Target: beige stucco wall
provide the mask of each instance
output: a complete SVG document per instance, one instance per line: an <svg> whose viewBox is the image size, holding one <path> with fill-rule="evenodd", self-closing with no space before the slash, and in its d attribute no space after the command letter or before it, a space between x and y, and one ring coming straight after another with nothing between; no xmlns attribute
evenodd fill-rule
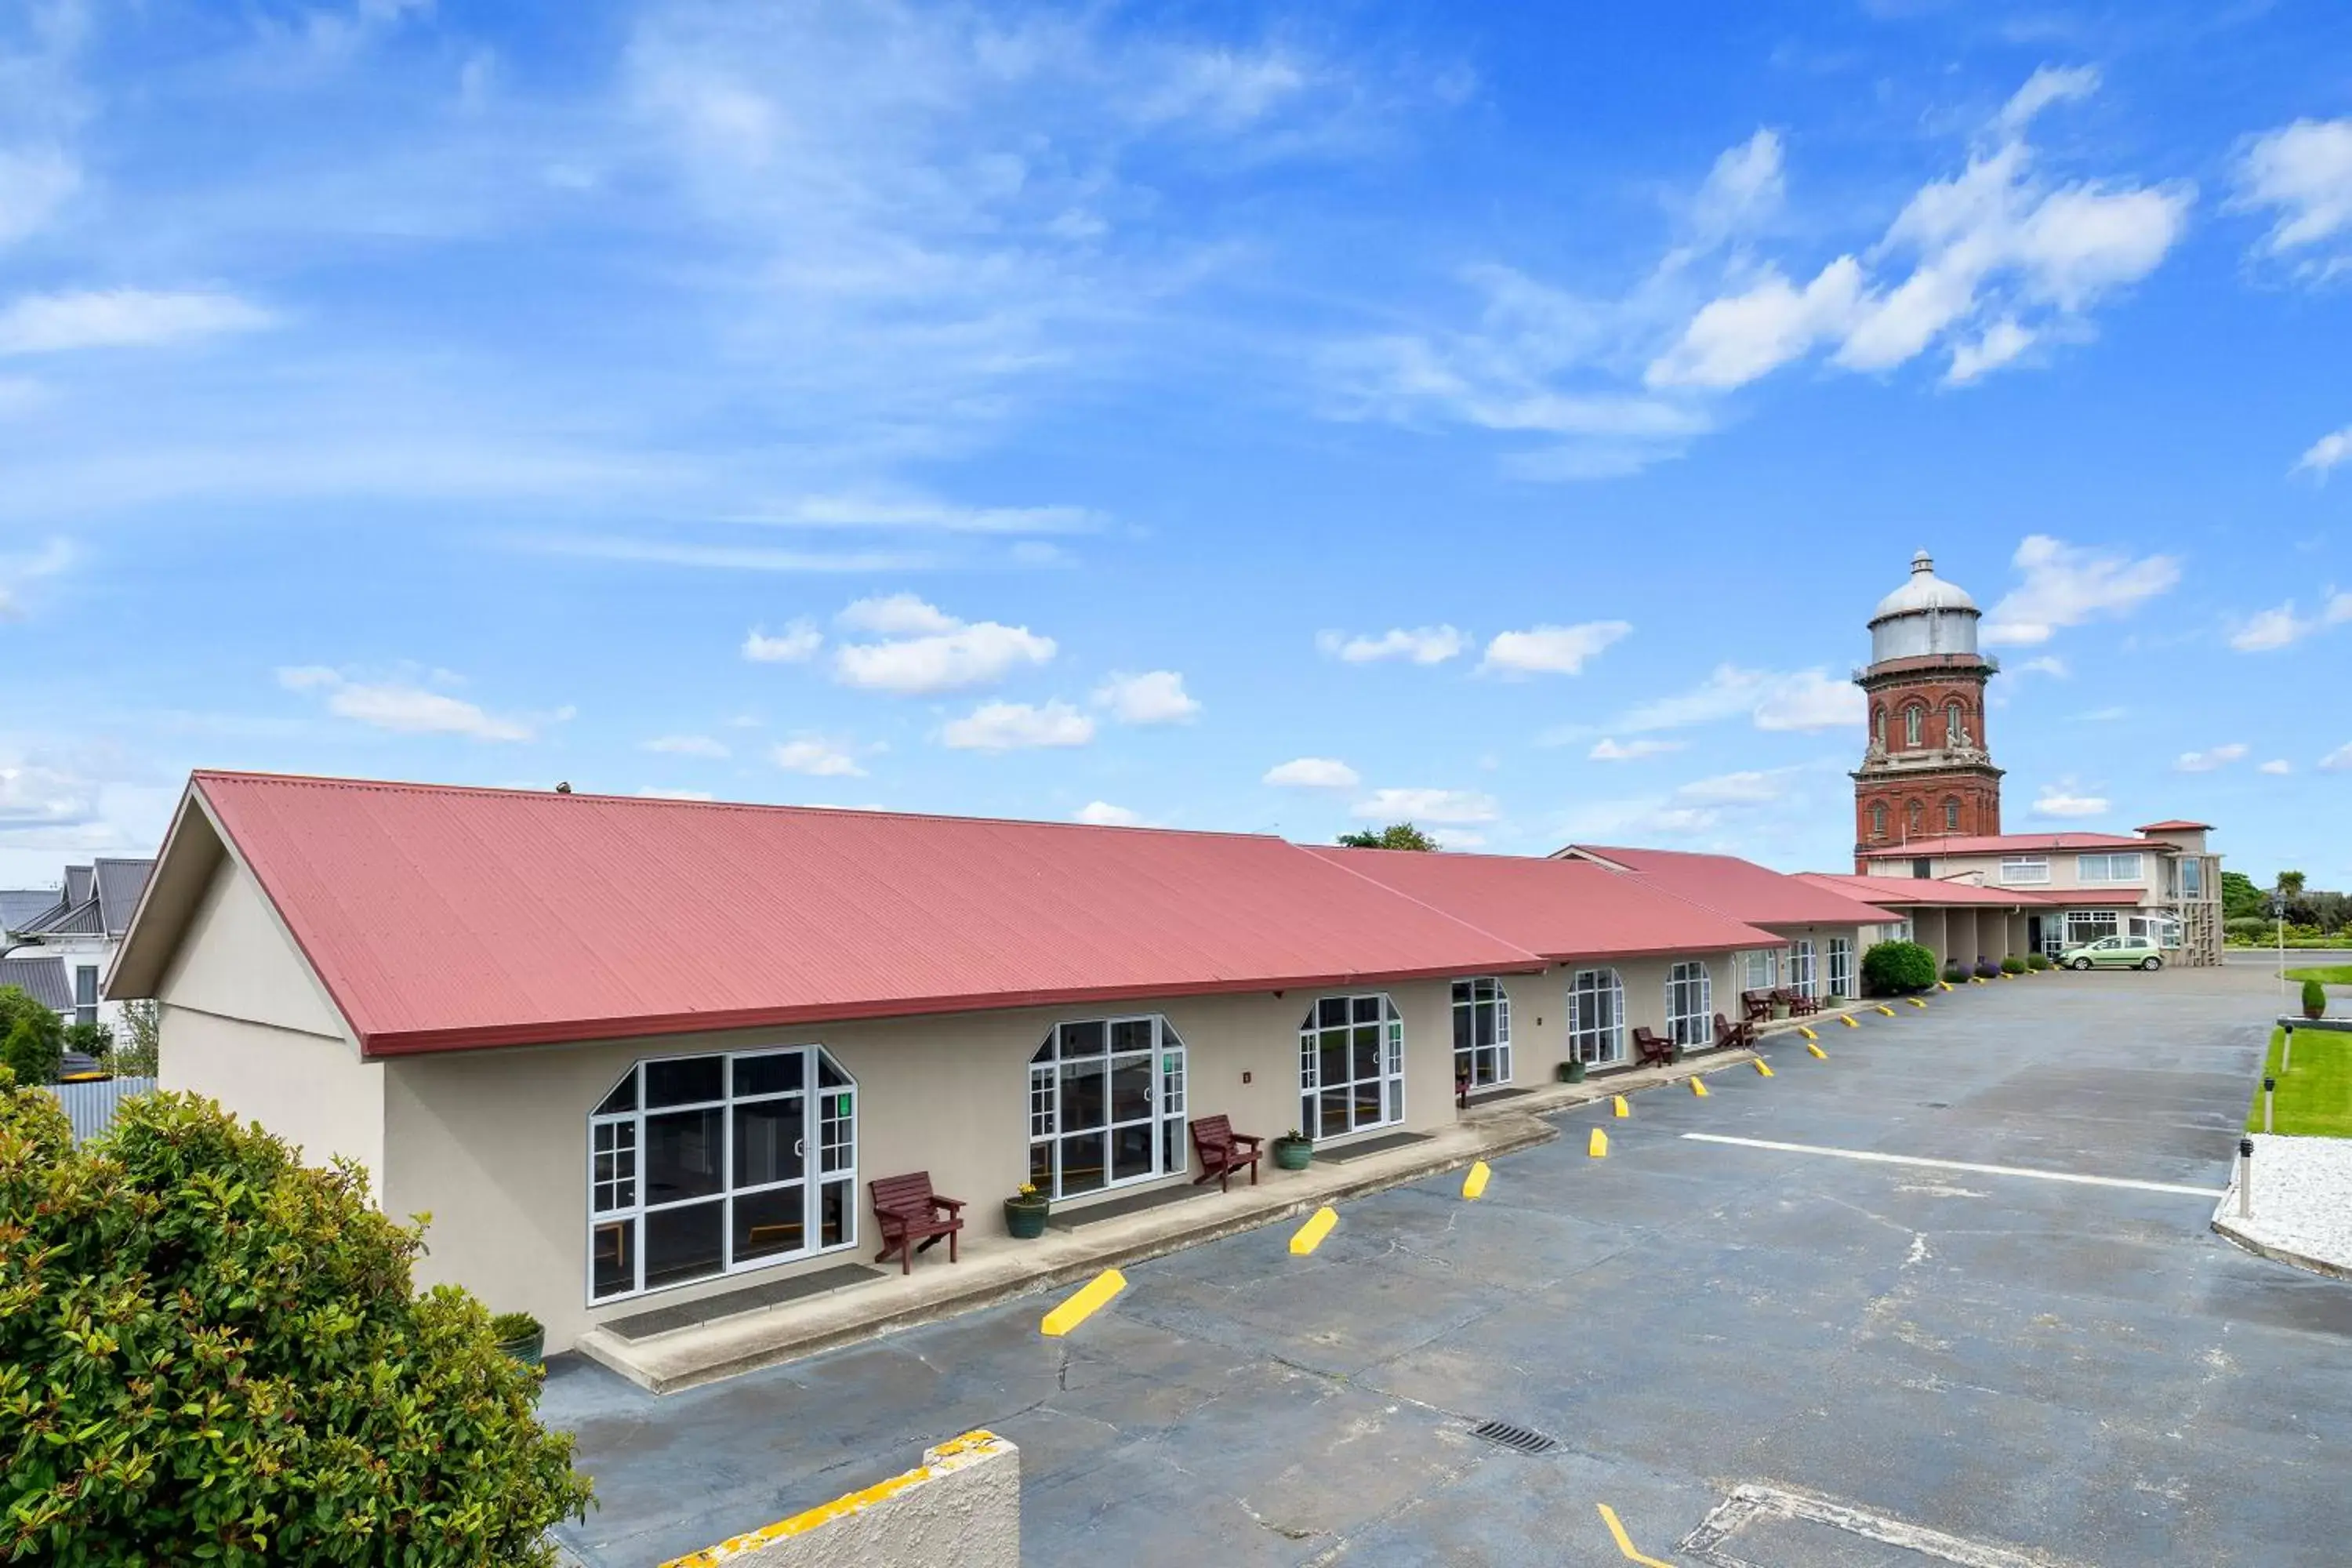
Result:
<svg viewBox="0 0 2352 1568"><path fill-rule="evenodd" d="M595 1321L866 1257L877 1249L864 1184L878 1176L928 1169L937 1191L971 1203L967 1223L978 1233L1001 1233L996 1204L1027 1177L1027 1064L1051 1026L1064 1020L1160 1012L1187 1044L1188 1115L1228 1114L1238 1130L1272 1138L1298 1123L1298 1027L1317 996L1335 993L1291 992L1141 1002L1119 1008L1028 1009L553 1047L467 1051L395 1058L385 1064L386 1209L433 1215L419 1281L463 1283L498 1310L531 1310L549 1326L551 1344L566 1344ZM752 1273L733 1275L591 1309L586 1304L588 1114L638 1058L821 1044L858 1082L858 1246ZM1450 984L1426 981L1381 987L1396 1000L1406 1024L1406 1130L1425 1130L1453 1121Z"/></svg>
<svg viewBox="0 0 2352 1568"><path fill-rule="evenodd" d="M361 1162L380 1191L384 1166L383 1067L361 1059L355 1044L249 874L233 861L224 861L213 877L172 964L159 986L159 1082L164 1089L187 1089L217 1099L226 1108L299 1146L308 1163L323 1165L339 1155Z"/></svg>

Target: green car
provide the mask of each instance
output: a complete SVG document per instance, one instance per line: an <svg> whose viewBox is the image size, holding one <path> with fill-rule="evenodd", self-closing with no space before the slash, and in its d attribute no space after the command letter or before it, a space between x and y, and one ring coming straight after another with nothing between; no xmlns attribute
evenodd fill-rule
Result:
<svg viewBox="0 0 2352 1568"><path fill-rule="evenodd" d="M2154 972L2163 967L2164 961L2160 950L2151 937L2118 935L2063 950L2058 961L2063 967L2079 971L2100 967L2126 967Z"/></svg>

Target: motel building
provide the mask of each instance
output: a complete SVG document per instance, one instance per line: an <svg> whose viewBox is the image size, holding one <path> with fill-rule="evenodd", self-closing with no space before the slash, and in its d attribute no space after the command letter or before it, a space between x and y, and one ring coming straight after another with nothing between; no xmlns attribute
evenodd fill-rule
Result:
<svg viewBox="0 0 2352 1568"><path fill-rule="evenodd" d="M560 1348L613 1318L729 1296L872 1258L880 1247L867 1183L916 1171L967 1204L964 1248L1010 1248L995 1201L1033 1182L1064 1211L1194 1184L1188 1121L1215 1113L1265 1139L1301 1129L1323 1153L1445 1129L1470 1098L1547 1083L1570 1060L1601 1074L1628 1063L1636 1026L1704 1050L1747 988L1851 994L1860 944L1890 911L1736 859L1599 849L1556 859L1310 848L1264 837L199 772L192 779L107 983L110 995L160 1003L162 1084L204 1094L300 1146L308 1162L357 1161L388 1214L432 1215L419 1283L459 1282L498 1310L533 1312Z"/></svg>

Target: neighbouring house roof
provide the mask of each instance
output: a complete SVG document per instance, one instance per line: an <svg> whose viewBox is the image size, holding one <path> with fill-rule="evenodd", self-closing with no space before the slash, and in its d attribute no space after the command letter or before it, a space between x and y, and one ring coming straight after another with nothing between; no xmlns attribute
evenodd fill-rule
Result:
<svg viewBox="0 0 2352 1568"><path fill-rule="evenodd" d="M100 911L102 927L109 936L119 938L126 931L154 863L152 858L100 858L94 862L96 900Z"/></svg>
<svg viewBox="0 0 2352 1568"><path fill-rule="evenodd" d="M125 931L154 861L147 858L97 859L92 865L66 867L63 891L25 890L0 891L0 925L12 933L120 938ZM41 901L37 909L31 907L36 899Z"/></svg>
<svg viewBox="0 0 2352 1568"><path fill-rule="evenodd" d="M51 936L103 936L105 932L102 916L96 900L92 898L78 903L59 903L19 928L19 934Z"/></svg>
<svg viewBox="0 0 2352 1568"><path fill-rule="evenodd" d="M13 932L60 905L60 895L57 889L0 889L0 933Z"/></svg>
<svg viewBox="0 0 2352 1568"><path fill-rule="evenodd" d="M224 851L247 867L370 1056L1178 994L1313 987L1541 968L1539 955L1276 837L198 772L109 983L110 995L149 996Z"/></svg>
<svg viewBox="0 0 2352 1568"><path fill-rule="evenodd" d="M89 901L94 897L94 874L91 866L68 866L65 868L64 880L63 903L76 907Z"/></svg>
<svg viewBox="0 0 2352 1568"><path fill-rule="evenodd" d="M1883 922L1882 910L1739 858L1725 855L1640 848L1572 845L1559 852L1559 857L1582 857L1640 877L1660 890L1751 925L1853 925Z"/></svg>
<svg viewBox="0 0 2352 1568"><path fill-rule="evenodd" d="M1866 858L1911 858L1958 856L2030 853L2054 850L2141 849L2175 848L2142 838L2098 833L2055 832L2040 834L1968 836L1914 840L1907 844L1869 847L1859 851Z"/></svg>
<svg viewBox="0 0 2352 1568"><path fill-rule="evenodd" d="M2162 821L2142 826L2137 831L2142 835L2166 832L2210 831L2214 825L2181 819Z"/></svg>
<svg viewBox="0 0 2352 1568"><path fill-rule="evenodd" d="M2037 905L2049 901L2042 893L2011 889L1999 889L1937 879L1808 872L1797 874L1799 880L1878 906L1909 908L1927 906L2012 907Z"/></svg>
<svg viewBox="0 0 2352 1568"><path fill-rule="evenodd" d="M1311 853L1483 928L1523 948L1550 958L1602 958L1778 945L1780 938L1591 862L1521 857L1317 847Z"/></svg>
<svg viewBox="0 0 2352 1568"><path fill-rule="evenodd" d="M14 985L22 988L36 1000L59 1014L70 1012L75 1005L62 958L54 955L35 957L13 956L0 959L0 986Z"/></svg>

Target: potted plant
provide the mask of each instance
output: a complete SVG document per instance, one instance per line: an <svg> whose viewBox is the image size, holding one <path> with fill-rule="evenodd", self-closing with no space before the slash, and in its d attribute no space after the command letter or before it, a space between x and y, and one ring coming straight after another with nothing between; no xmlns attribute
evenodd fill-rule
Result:
<svg viewBox="0 0 2352 1568"><path fill-rule="evenodd" d="M1287 1171L1302 1171L1308 1168L1312 1155L1312 1141L1295 1128L1273 1141L1271 1148L1276 1168Z"/></svg>
<svg viewBox="0 0 2352 1568"><path fill-rule="evenodd" d="M503 1312L492 1316L490 1326L499 1352L524 1364L537 1366L543 1363L544 1326L533 1316L526 1312Z"/></svg>
<svg viewBox="0 0 2352 1568"><path fill-rule="evenodd" d="M2317 978L2307 978L2302 983L2301 1000L2304 1015L2307 1019L2317 1020L2326 1015L2327 999L2325 985Z"/></svg>
<svg viewBox="0 0 2352 1568"><path fill-rule="evenodd" d="M1579 1058L1558 1063L1557 1080L1563 1083L1580 1083L1586 1079L1587 1064Z"/></svg>
<svg viewBox="0 0 2352 1568"><path fill-rule="evenodd" d="M2000 968L2001 973L2009 975L2016 975L2024 973L2028 967L2026 959L2011 953L2000 960Z"/></svg>
<svg viewBox="0 0 2352 1568"><path fill-rule="evenodd" d="M1033 1239L1042 1236L1046 1226L1050 1210L1050 1198L1032 1184L1024 1183L1014 1194L1003 1201L1008 1232L1015 1238Z"/></svg>

